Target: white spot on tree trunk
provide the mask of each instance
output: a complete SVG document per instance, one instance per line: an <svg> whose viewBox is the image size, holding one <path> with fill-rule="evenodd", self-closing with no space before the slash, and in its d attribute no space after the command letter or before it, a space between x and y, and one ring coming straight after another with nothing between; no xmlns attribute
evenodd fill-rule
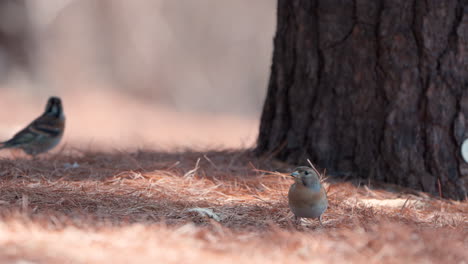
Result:
<svg viewBox="0 0 468 264"><path fill-rule="evenodd" d="M466 163L468 163L468 139L465 139L463 143L462 142L461 151L462 156Z"/></svg>

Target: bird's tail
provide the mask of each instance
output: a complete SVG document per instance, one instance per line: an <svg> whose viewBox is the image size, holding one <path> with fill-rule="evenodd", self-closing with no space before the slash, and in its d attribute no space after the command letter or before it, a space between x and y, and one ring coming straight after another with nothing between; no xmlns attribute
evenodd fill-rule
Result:
<svg viewBox="0 0 468 264"><path fill-rule="evenodd" d="M17 147L18 144L10 139L11 140L3 141L5 142L0 142L0 151L1 149L12 148Z"/></svg>
<svg viewBox="0 0 468 264"><path fill-rule="evenodd" d="M8 148L8 145L7 147L6 142L0 142L0 149Z"/></svg>

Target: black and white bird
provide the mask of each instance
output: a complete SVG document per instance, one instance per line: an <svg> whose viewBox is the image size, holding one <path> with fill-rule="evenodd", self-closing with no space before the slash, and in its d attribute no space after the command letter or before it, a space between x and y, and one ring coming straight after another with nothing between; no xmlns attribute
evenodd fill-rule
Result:
<svg viewBox="0 0 468 264"><path fill-rule="evenodd" d="M0 149L9 148L17 148L21 149L28 154L34 156L52 149L57 145L58 145L63 135L65 126L65 118L60 97L49 97L44 113L33 121L25 128L14 135L11 139L0 144Z"/></svg>

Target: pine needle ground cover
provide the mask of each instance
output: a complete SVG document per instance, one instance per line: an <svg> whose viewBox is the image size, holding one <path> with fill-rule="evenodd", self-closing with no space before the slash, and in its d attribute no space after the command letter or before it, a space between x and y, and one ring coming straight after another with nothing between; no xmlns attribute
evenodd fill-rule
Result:
<svg viewBox="0 0 468 264"><path fill-rule="evenodd" d="M329 177L326 184L330 205L323 218L324 228L316 220L304 221L300 227L295 226L287 202L287 192L292 180L288 174L295 166L264 158L257 158L248 151L196 151L186 150L173 152L142 150L130 152L117 151L101 152L74 149L46 155L36 159L19 156L3 157L0 162L0 263L295 263L342 263L346 262L367 263L464 263L468 257L468 203L446 200L393 186L343 181Z"/></svg>

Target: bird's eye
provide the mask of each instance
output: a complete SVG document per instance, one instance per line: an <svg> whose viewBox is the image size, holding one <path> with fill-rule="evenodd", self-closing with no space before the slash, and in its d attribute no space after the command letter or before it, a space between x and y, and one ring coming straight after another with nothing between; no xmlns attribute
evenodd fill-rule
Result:
<svg viewBox="0 0 468 264"><path fill-rule="evenodd" d="M307 175L310 173L308 171L304 171L304 174Z"/></svg>

